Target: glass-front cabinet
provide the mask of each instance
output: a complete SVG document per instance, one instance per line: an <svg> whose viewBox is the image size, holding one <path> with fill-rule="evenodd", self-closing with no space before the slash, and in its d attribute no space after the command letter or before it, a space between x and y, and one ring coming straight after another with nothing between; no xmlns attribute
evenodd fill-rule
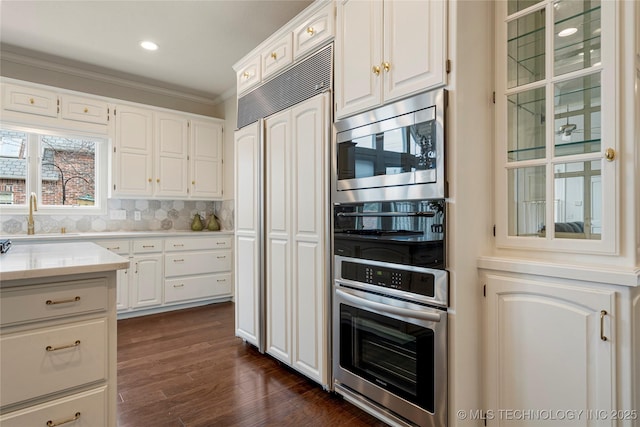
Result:
<svg viewBox="0 0 640 427"><path fill-rule="evenodd" d="M616 205L616 164L617 140L615 120L616 79L615 72L615 2L606 0L579 0L539 1L523 0L496 3L498 21L496 103L497 122L496 133L496 192L497 209L496 237L499 246L600 253L616 252L617 233L615 225Z"/></svg>

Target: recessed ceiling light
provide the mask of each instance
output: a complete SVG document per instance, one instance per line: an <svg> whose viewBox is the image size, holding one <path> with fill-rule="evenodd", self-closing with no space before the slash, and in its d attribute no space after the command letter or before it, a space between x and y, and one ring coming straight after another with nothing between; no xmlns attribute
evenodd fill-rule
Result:
<svg viewBox="0 0 640 427"><path fill-rule="evenodd" d="M559 32L558 35L560 37L566 37L575 34L578 30L578 29L574 27L569 27L571 28L567 28Z"/></svg>
<svg viewBox="0 0 640 427"><path fill-rule="evenodd" d="M155 43L151 41L142 41L141 43L140 41L140 46L145 49L150 51L154 51L158 49L158 45Z"/></svg>

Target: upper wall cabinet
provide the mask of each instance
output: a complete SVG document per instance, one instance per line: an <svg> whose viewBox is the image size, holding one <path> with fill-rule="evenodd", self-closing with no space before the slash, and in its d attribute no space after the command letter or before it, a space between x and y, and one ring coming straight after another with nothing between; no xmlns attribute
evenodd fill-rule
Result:
<svg viewBox="0 0 640 427"><path fill-rule="evenodd" d="M237 94L240 95L278 74L298 60L306 56L330 41L334 35L335 24L334 5L333 1L323 0L316 1L250 53L233 67L236 72L237 82Z"/></svg>
<svg viewBox="0 0 640 427"><path fill-rule="evenodd" d="M333 37L335 33L334 7L332 3L329 3L319 11L311 17L307 19L295 28L293 32L293 51L294 59L298 59L320 46Z"/></svg>
<svg viewBox="0 0 640 427"><path fill-rule="evenodd" d="M103 133L107 131L107 125L109 121L109 106L106 101L95 98L81 97L33 86L24 86L6 83L2 85L2 107L4 111L3 120L17 120L22 122L47 124L56 127L80 127L80 129L97 130ZM90 127L95 124L104 126Z"/></svg>
<svg viewBox="0 0 640 427"><path fill-rule="evenodd" d="M336 56L335 85L336 118L340 118L375 107L390 101L444 85L446 74L446 51L445 2L440 0L408 1L372 1L342 0L337 5Z"/></svg>
<svg viewBox="0 0 640 427"><path fill-rule="evenodd" d="M616 28L620 28L616 21L618 2L600 1L549 0L497 2L496 139L496 233L498 246L532 248L595 253L615 253L618 249L618 233L616 225L619 204L617 185L619 142L616 112L618 100Z"/></svg>
<svg viewBox="0 0 640 427"><path fill-rule="evenodd" d="M118 105L115 110L115 126L113 168L113 195L119 197L145 197L183 199L201 199L210 200L222 197L222 122L216 119L194 118L187 115L163 111L157 111L125 105Z"/></svg>

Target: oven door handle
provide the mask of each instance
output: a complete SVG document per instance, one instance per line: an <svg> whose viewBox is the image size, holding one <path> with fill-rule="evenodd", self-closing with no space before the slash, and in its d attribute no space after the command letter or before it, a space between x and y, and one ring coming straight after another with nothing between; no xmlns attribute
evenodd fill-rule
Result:
<svg viewBox="0 0 640 427"><path fill-rule="evenodd" d="M412 318L436 322L440 322L442 316L438 313L426 312L393 306L365 299L339 289L336 289L336 294L340 297L347 301L360 306L376 309L380 311Z"/></svg>

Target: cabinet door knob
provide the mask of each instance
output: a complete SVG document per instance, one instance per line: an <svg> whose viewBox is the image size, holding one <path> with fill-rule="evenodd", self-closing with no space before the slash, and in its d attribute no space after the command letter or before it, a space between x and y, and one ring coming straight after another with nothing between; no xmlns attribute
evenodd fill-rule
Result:
<svg viewBox="0 0 640 427"><path fill-rule="evenodd" d="M30 98L29 101L30 104L34 104L35 102L34 98Z"/></svg>
<svg viewBox="0 0 640 427"><path fill-rule="evenodd" d="M196 180L192 181L192 185L195 185L196 182L194 181Z"/></svg>
<svg viewBox="0 0 640 427"><path fill-rule="evenodd" d="M89 110L86 106L83 111L85 112L83 113L88 113Z"/></svg>
<svg viewBox="0 0 640 427"><path fill-rule="evenodd" d="M307 33L312 36L315 34L315 31L313 27L308 27L306 30Z"/></svg>
<svg viewBox="0 0 640 427"><path fill-rule="evenodd" d="M385 62L382 63L382 67L384 68L385 72L389 72L390 68L391 68L391 64L390 63L385 61Z"/></svg>
<svg viewBox="0 0 640 427"><path fill-rule="evenodd" d="M606 160L610 162L614 160L615 158L615 150L612 148L607 148L605 151L604 156Z"/></svg>
<svg viewBox="0 0 640 427"><path fill-rule="evenodd" d="M158 177L156 180L157 183L160 183L160 179Z"/></svg>
<svg viewBox="0 0 640 427"><path fill-rule="evenodd" d="M277 58L277 54L276 52L272 52L271 55L271 56L275 61Z"/></svg>
<svg viewBox="0 0 640 427"><path fill-rule="evenodd" d="M379 75L381 70L379 66L375 65L372 68L372 72L377 76Z"/></svg>
<svg viewBox="0 0 640 427"><path fill-rule="evenodd" d="M148 178L148 182L151 183L152 182L152 178Z"/></svg>
<svg viewBox="0 0 640 427"><path fill-rule="evenodd" d="M245 71L242 75L244 79L249 79L250 75L251 74L247 71Z"/></svg>

